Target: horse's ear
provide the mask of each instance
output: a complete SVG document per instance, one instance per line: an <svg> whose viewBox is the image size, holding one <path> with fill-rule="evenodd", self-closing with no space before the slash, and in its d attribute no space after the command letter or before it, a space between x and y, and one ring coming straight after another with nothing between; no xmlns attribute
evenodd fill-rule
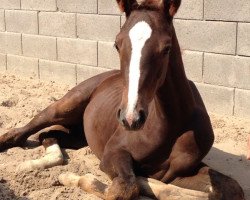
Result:
<svg viewBox="0 0 250 200"><path fill-rule="evenodd" d="M165 12L167 12L170 17L174 17L174 16L177 12L180 6L181 2L181 0L163 0L164 2L164 6Z"/></svg>
<svg viewBox="0 0 250 200"><path fill-rule="evenodd" d="M121 12L125 12L127 18L129 16L133 9L137 7L138 5L137 1L135 0L116 0L121 11Z"/></svg>

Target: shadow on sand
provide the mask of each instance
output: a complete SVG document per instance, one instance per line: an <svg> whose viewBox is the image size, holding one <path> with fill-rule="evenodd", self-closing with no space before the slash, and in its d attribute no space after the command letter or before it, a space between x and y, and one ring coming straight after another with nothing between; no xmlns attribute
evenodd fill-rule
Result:
<svg viewBox="0 0 250 200"><path fill-rule="evenodd" d="M14 191L9 188L5 183L1 183L5 181L1 180L0 181L1 181L0 184L0 200L29 200L29 198L25 197L17 197L14 193Z"/></svg>
<svg viewBox="0 0 250 200"><path fill-rule="evenodd" d="M228 153L214 147L210 150L210 152L209 153L204 160L204 162L212 168L220 172L233 178L239 182L244 191L246 200L250 200L250 161L246 159L246 156L242 155L241 156Z"/></svg>

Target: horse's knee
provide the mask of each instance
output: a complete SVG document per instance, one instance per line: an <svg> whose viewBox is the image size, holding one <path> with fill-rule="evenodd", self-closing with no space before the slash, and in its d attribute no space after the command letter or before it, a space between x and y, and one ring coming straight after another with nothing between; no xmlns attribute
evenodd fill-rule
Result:
<svg viewBox="0 0 250 200"><path fill-rule="evenodd" d="M109 200L123 199L124 200L133 200L138 198L140 192L139 187L137 183L135 178L132 180L125 180L119 177L113 179L112 185L110 187L108 191L106 199Z"/></svg>

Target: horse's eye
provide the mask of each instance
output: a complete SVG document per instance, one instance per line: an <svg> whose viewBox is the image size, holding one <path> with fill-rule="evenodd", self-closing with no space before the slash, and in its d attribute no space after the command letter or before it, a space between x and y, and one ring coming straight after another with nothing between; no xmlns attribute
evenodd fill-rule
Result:
<svg viewBox="0 0 250 200"><path fill-rule="evenodd" d="M163 50L162 51L163 54L165 55L169 53L171 49L171 46L165 46Z"/></svg>
<svg viewBox="0 0 250 200"><path fill-rule="evenodd" d="M119 48L116 42L115 41L114 46L119 53Z"/></svg>

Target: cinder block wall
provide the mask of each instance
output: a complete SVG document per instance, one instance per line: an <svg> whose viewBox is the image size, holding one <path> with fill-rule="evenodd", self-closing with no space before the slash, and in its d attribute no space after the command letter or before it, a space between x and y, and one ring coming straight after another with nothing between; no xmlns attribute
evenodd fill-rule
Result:
<svg viewBox="0 0 250 200"><path fill-rule="evenodd" d="M113 47L115 36L125 19L120 13L114 0L0 0L0 71L8 70L14 73L32 77L66 83L72 86L96 74L112 69L119 69L118 55ZM183 0L181 8L175 19L175 25L181 47L187 75L191 80L195 81L202 95L209 110L216 113L246 117L250 117L250 1L246 0L201 0Z"/></svg>

